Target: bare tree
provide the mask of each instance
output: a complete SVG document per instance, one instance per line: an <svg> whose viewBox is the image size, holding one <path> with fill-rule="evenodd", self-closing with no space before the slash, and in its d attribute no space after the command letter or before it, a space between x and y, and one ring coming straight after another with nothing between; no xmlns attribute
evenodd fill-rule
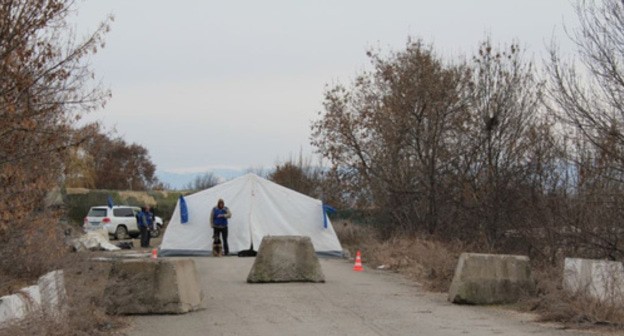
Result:
<svg viewBox="0 0 624 336"><path fill-rule="evenodd" d="M97 189L140 190L147 190L157 186L159 182L155 175L156 167L152 161L148 149L136 143L129 144L121 138L104 132L97 126L92 126L87 129L81 128L74 133L84 135L89 134L88 139L81 144L78 150L85 153L79 157L73 157L83 162L67 162L65 171L68 178L77 174L84 175L84 171L75 172L72 168L88 167L91 171L93 187Z"/></svg>
<svg viewBox="0 0 624 336"><path fill-rule="evenodd" d="M269 170L264 167L260 165L261 166L251 166L245 169L244 172L247 173L252 173L259 176L267 178L269 173Z"/></svg>
<svg viewBox="0 0 624 336"><path fill-rule="evenodd" d="M568 61L562 59L555 45L551 48L550 61L547 68L550 79L548 89L549 107L558 117L570 148L566 153L569 167L574 167L575 180L574 193L569 195L570 212L562 215L562 221L569 223L562 235L576 247L579 254L616 258L624 257L624 230L621 223L622 209L621 199L624 194L624 138L622 130L624 119L624 3L620 1L578 1L575 6L579 24L578 28L569 32L570 37L577 47L579 59Z"/></svg>
<svg viewBox="0 0 624 336"><path fill-rule="evenodd" d="M493 47L489 39L481 44L477 55L473 57L469 95L471 100L469 112L463 120L463 132L459 136L464 147L459 163L465 188L462 194L464 203L471 205L464 210L473 212L473 223L478 224L478 231L485 233L489 243L493 245L504 229L511 223L521 221L514 215L520 213L519 192L528 187L527 179L530 173L530 154L536 143L538 128L537 120L541 107L541 83L535 77L531 62L524 61L519 45L515 43L501 49Z"/></svg>
<svg viewBox="0 0 624 336"><path fill-rule="evenodd" d="M281 185L312 197L318 198L322 196L322 191L321 181L323 173L321 166L313 166L310 159L304 159L302 154L300 154L298 160L290 159L285 162L276 164L274 170L268 174L268 179Z"/></svg>
<svg viewBox="0 0 624 336"><path fill-rule="evenodd" d="M0 249L4 255L12 255L16 257L0 262L0 270L12 274L35 274L45 269L45 261L60 253L62 249L54 249L55 243L59 243L55 221L59 217L45 209L43 200L47 192L59 183L67 149L85 141L83 137L71 131L73 122L82 114L104 104L109 93L96 86L89 85L93 74L84 59L103 46L103 36L108 29L107 22L102 23L95 32L84 40L76 42L65 20L72 9L72 2L59 0L36 1L18 0L1 0L0 5L0 185L4 186L0 197ZM46 250L41 249L41 241L46 241Z"/></svg>
<svg viewBox="0 0 624 336"><path fill-rule="evenodd" d="M94 167L95 158L81 147L77 147L70 150L65 165L65 187L72 188L94 188L95 186L96 175Z"/></svg>
<svg viewBox="0 0 624 336"><path fill-rule="evenodd" d="M581 136L595 146L597 157L612 157L608 167L619 173L609 177L623 181L624 156L622 149L624 138L621 130L624 122L624 3L617 1L596 2L588 1L581 1L576 4L576 10L580 23L579 28L571 33L571 38L578 48L579 62L566 63L559 55L556 47L551 47L551 61L547 69L550 76L549 96L552 102L553 111L560 112L561 119L572 128L572 133Z"/></svg>
<svg viewBox="0 0 624 336"><path fill-rule="evenodd" d="M348 193L360 197L360 204L381 207L397 226L406 229L426 228L433 233L438 225L439 182L448 164L447 142L452 140L450 132L456 124L464 103L461 98L462 86L466 84L465 67L448 65L438 58L430 47L426 46L420 41L409 41L405 50L391 54L386 60L377 52L368 52L375 71L360 75L350 90L340 85L327 90L325 96L325 113L313 125L312 143L318 148L320 153L330 160L334 170L351 189Z"/></svg>
<svg viewBox="0 0 624 336"><path fill-rule="evenodd" d="M219 178L211 172L207 172L198 176L192 181L187 184L184 189L191 190L202 190L214 187L215 186L220 183Z"/></svg>

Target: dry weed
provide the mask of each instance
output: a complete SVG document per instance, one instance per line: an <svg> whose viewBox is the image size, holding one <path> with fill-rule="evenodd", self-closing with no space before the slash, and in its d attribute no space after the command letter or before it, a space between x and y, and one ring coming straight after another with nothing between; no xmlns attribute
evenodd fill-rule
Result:
<svg viewBox="0 0 624 336"><path fill-rule="evenodd" d="M538 297L527 298L520 307L539 313L541 321L559 322L567 326L576 328L583 327L615 329L619 330L624 329L624 311L619 303L611 302L602 302L592 298L582 292L572 293L563 289L562 278L563 271L561 265L554 267L547 265L534 265L533 275L537 283Z"/></svg>
<svg viewBox="0 0 624 336"><path fill-rule="evenodd" d="M363 250L373 245L378 244L379 240L379 237L375 229L369 226L365 226L354 223L348 220L344 220L333 224L336 233L343 247L347 249L353 256L357 250Z"/></svg>
<svg viewBox="0 0 624 336"><path fill-rule="evenodd" d="M112 316L105 314L105 303L104 290L107 282L111 263L91 261L86 258L94 255L71 254L67 256L63 264L65 286L68 298L68 311L61 320L43 319L39 316L34 316L10 327L0 330L0 335L47 335L51 336L72 335L80 336L93 335L111 335L124 326L127 321L122 317Z"/></svg>
<svg viewBox="0 0 624 336"><path fill-rule="evenodd" d="M376 264L383 265L402 274L420 283L428 290L436 292L443 292L448 290L453 277L459 254L452 249L447 244L433 240L427 240L416 237L409 237L395 236L376 246L376 251L373 252Z"/></svg>
<svg viewBox="0 0 624 336"><path fill-rule="evenodd" d="M0 255L6 256L0 259L0 295L10 294L34 282L42 275L55 269L59 269L68 250L63 242L63 233L58 225L50 225L49 221L58 221L56 215L52 212L42 212L44 213L31 215L27 220L16 222L13 230L10 235L0 236Z"/></svg>
<svg viewBox="0 0 624 336"><path fill-rule="evenodd" d="M383 268L404 274L411 279L421 283L426 289L437 292L447 291L452 280L459 255L462 251L463 244L450 244L432 240L428 240L416 237L400 236L394 236L386 240L382 240L377 232L371 226L364 226L345 221L334 227L343 246L354 255L356 250L362 250L362 261L372 267L378 267L383 265Z"/></svg>

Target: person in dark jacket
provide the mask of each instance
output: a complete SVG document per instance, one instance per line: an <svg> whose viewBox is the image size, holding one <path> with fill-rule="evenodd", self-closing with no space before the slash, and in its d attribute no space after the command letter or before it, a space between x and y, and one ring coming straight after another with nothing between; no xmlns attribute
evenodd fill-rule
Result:
<svg viewBox="0 0 624 336"><path fill-rule="evenodd" d="M147 207L142 207L140 212L138 212L136 216L137 222L138 227L140 231L140 235L141 247L145 248L150 246L150 231L152 227L153 221L152 215Z"/></svg>
<svg viewBox="0 0 624 336"><path fill-rule="evenodd" d="M214 231L213 238L218 238L221 236L223 247L223 254L227 256L229 252L229 248L227 240L228 232L228 219L231 218L231 212L228 208L224 206L224 201L220 198L217 203L217 206L212 209L210 217L210 224Z"/></svg>

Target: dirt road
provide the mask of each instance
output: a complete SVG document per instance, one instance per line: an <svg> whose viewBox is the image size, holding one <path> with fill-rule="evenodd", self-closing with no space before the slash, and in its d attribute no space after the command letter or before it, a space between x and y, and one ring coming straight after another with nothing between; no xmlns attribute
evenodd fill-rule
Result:
<svg viewBox="0 0 624 336"><path fill-rule="evenodd" d="M246 279L254 258L227 257L223 258L204 257L195 259L203 286L206 309L183 315L137 316L131 319L131 327L126 331L128 335L143 336L172 335L176 336L197 335L312 335L316 336L333 335L490 335L584 335L577 332L558 330L553 326L543 326L529 321L531 317L494 307L457 306L446 302L446 295L427 293L395 274L367 269L362 273L353 272L351 262L339 259L322 259L321 263L327 283L246 284Z"/></svg>

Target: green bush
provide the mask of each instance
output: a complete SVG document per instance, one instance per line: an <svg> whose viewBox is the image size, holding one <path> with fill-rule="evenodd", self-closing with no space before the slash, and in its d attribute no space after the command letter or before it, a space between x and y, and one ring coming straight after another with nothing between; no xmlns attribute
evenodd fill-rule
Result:
<svg viewBox="0 0 624 336"><path fill-rule="evenodd" d="M171 217L176 206L180 195L185 195L181 192L164 192L152 191L147 193L156 200L156 205L154 208L154 213L159 216L162 217L165 222L168 222Z"/></svg>
<svg viewBox="0 0 624 336"><path fill-rule="evenodd" d="M74 194L68 193L65 198L65 202L67 210L67 215L70 222L75 224L82 225L84 218L87 214L90 207L98 205L106 205L109 193L109 192L97 190L92 190L83 194ZM110 194L115 202L120 202L119 198L115 199L115 194Z"/></svg>

